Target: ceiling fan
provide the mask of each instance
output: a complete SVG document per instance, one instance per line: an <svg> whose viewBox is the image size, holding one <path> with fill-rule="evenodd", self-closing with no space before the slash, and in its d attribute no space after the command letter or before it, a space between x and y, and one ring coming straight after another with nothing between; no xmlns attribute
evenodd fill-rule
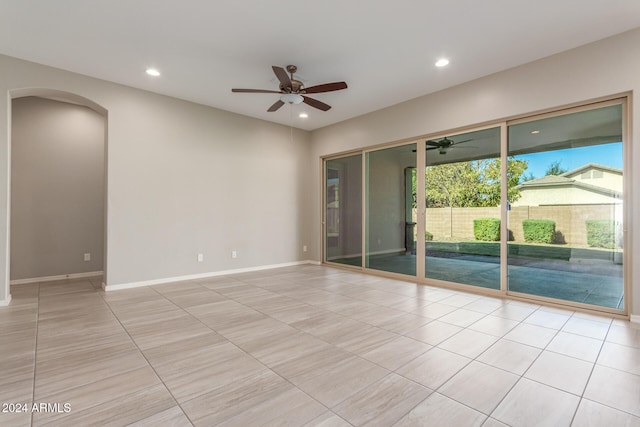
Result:
<svg viewBox="0 0 640 427"><path fill-rule="evenodd" d="M468 139L460 141L455 141L446 137L444 137L438 141L434 140L429 140L425 141L426 145L427 145L426 150L430 150L437 149L439 150L439 154L447 154L448 150L452 148L455 145L466 142L470 141L473 139ZM469 146L465 148L476 148ZM411 151L416 152L416 150L414 149ZM460 148L459 146L455 148Z"/></svg>
<svg viewBox="0 0 640 427"><path fill-rule="evenodd" d="M305 96L307 94L324 93L348 88L346 82L337 82L329 83L313 86L306 88L301 81L294 79L293 75L297 70L296 65L287 65L286 70L276 66L272 66L274 73L280 82L279 87L280 91L256 89L232 89L232 92L241 93L274 93L281 94L280 98L266 111L271 112L275 112L286 103L291 104L299 104L303 102L312 107L325 111L329 110L331 106L315 99Z"/></svg>
<svg viewBox="0 0 640 427"><path fill-rule="evenodd" d="M473 139L468 139L460 141L455 141L446 137L444 137L438 141L436 140L427 140L426 143L428 147L425 149L429 150L438 149L440 155L447 154L448 150L450 149L455 145L470 141Z"/></svg>

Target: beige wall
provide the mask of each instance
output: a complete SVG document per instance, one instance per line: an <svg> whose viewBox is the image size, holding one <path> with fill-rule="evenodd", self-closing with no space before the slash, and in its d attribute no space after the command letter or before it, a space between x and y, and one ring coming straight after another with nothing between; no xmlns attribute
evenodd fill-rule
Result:
<svg viewBox="0 0 640 427"><path fill-rule="evenodd" d="M582 173L578 173L568 177L582 183L593 185L610 189L617 191L622 191L623 187L623 178L621 174L617 173L612 173L605 170L594 169L584 172L589 172L598 171L602 173L602 177L598 178L595 178L591 176L587 178L582 178Z"/></svg>
<svg viewBox="0 0 640 427"><path fill-rule="evenodd" d="M0 301L9 299L8 216L11 98L26 89L43 88L72 93L93 101L107 110L107 263L105 267L108 285L124 284L190 275L302 261L309 257L301 248L310 241L312 199L309 193L311 163L309 133L235 114L0 55L0 93L4 99L0 104L0 205L0 276ZM204 253L204 262L197 262L197 253ZM239 257L231 259L231 250L237 251Z"/></svg>
<svg viewBox="0 0 640 427"><path fill-rule="evenodd" d="M104 183L105 121L103 116L86 107L34 97L13 99L12 108L11 220L11 279L28 279L51 276L103 271L104 226ZM92 260L85 262L83 253L89 253Z"/></svg>
<svg viewBox="0 0 640 427"><path fill-rule="evenodd" d="M509 212L508 228L510 233L510 240L517 242L524 242L523 221L529 219L547 219L555 221L557 232L562 241L556 243L564 243L577 246L587 246L586 220L614 220L620 207L612 204L608 205L569 205L547 206L513 206ZM500 211L499 207L459 208L427 208L426 213L426 230L433 234L433 240L474 240L473 221L480 218L500 218Z"/></svg>
<svg viewBox="0 0 640 427"><path fill-rule="evenodd" d="M524 241L524 234L522 226L522 221L529 219L549 219L555 221L556 225L556 231L567 244L579 246L587 246L586 220L616 220L616 211L621 208L613 204L594 205L536 206L530 206L512 207L509 213L509 229L513 234L514 240L520 242Z"/></svg>
<svg viewBox="0 0 640 427"><path fill-rule="evenodd" d="M636 55L640 42L640 28L629 32L464 84L430 95L425 96L312 132L312 154L315 159L334 153L426 135L446 134L452 129L499 120L621 93L640 90L640 55ZM640 202L640 186L635 186L628 189L632 202L626 204L628 211L627 232L630 238L627 253L632 253L634 247L640 246L640 227L632 226L640 220L636 208ZM625 149L629 182L640 182L640 150L633 148L640 145L640 138L637 133L631 136ZM634 263L627 278L633 287L630 299L633 314L640 316L640 279L640 263ZM313 223L319 223L321 193L314 194ZM632 123L640 123L640 110L636 108L631 111ZM316 257L320 254L320 233L316 233L314 244ZM320 179L317 168L313 178ZM310 188L320 189L318 182Z"/></svg>
<svg viewBox="0 0 640 427"><path fill-rule="evenodd" d="M615 203L616 199L613 196L570 185L564 186L551 186L534 188L530 187L525 187L520 190L521 197L511 205L513 206L527 206L550 205L575 204Z"/></svg>

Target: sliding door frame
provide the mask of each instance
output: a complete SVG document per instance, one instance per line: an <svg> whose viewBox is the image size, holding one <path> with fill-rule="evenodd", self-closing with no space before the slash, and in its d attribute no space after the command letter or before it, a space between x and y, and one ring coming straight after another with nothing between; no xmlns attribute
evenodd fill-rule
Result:
<svg viewBox="0 0 640 427"><path fill-rule="evenodd" d="M471 125L439 132L320 157L322 173L321 191L322 207L321 228L322 250L322 263L334 267L365 272L374 275L393 278L419 283L491 296L506 297L510 299L588 312L599 312L622 318L628 318L632 283L630 259L632 258L631 186L630 170L632 166L631 161L631 125L630 120L631 94L627 92L610 96L520 115L476 125ZM508 214L509 210L507 180L508 140L508 126L611 106L622 105L623 193L623 280L624 306L622 310L588 304L509 291L508 286ZM416 252L416 276L371 269L366 267L367 233L367 153L410 144L416 144L417 194L425 194L426 140L492 128L500 127L501 191L500 213L501 223L500 260L500 286L499 290L478 287L471 285L425 278L425 261L426 253L426 245L417 243ZM354 155L361 155L362 169L362 217L361 266L355 266L340 264L327 260L326 240L326 162ZM426 202L424 197L417 197L417 236L424 236L426 225Z"/></svg>
<svg viewBox="0 0 640 427"><path fill-rule="evenodd" d="M631 219L630 187L631 181L629 172L631 168L631 145L629 141L630 134L629 105L630 95L623 95L564 108L518 118L506 122L506 127L530 122L619 105L622 107L623 192L622 198L623 202L622 212L623 250L622 256L623 268L623 288L624 306L622 310L618 309L536 295L510 291L508 287L508 275L505 271L505 280L501 285L506 295L524 301L533 301L548 304L568 306L593 312L601 312L614 315L628 316L631 291L631 237ZM506 207L502 221L503 233L507 230L508 213ZM501 267L508 271L507 250L500 254L506 259L501 261ZM501 154L506 157L508 153L508 133L503 143L506 143L505 151ZM506 169L504 169L502 179L506 179ZM503 244L507 246L506 239L502 238ZM507 199L503 194L503 200Z"/></svg>

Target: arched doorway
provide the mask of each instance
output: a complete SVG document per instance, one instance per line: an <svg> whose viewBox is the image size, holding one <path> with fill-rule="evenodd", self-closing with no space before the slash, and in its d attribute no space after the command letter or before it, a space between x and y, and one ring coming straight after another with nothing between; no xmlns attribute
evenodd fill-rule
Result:
<svg viewBox="0 0 640 427"><path fill-rule="evenodd" d="M11 236L9 245L10 285L70 278L94 277L106 272L107 165L107 110L93 101L72 93L47 89L19 89L11 92L11 189L9 197L9 207Z"/></svg>

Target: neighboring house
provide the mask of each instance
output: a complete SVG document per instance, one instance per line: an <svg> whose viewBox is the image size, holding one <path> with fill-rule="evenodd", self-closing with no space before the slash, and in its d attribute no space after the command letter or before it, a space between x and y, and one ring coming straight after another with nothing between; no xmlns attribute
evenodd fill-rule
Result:
<svg viewBox="0 0 640 427"><path fill-rule="evenodd" d="M551 175L525 182L517 186L520 191L520 198L511 206L579 205L594 204L618 204L622 202L623 177L621 169L592 163L590 163L557 176Z"/></svg>

